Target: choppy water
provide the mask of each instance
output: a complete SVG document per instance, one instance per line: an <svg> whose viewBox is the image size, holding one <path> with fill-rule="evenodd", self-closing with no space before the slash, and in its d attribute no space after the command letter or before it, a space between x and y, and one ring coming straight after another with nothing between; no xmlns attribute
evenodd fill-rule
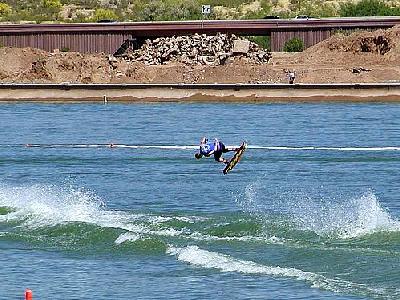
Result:
<svg viewBox="0 0 400 300"><path fill-rule="evenodd" d="M1 128L0 159L0 299L22 299L25 288L33 289L34 299L400 299L400 203L399 199L400 135L400 105L392 104L121 104L24 104L0 104ZM228 175L222 175L222 167L211 159L196 161L193 156L195 146L203 135L221 138L227 145L237 145L245 138L250 146L240 164Z"/></svg>

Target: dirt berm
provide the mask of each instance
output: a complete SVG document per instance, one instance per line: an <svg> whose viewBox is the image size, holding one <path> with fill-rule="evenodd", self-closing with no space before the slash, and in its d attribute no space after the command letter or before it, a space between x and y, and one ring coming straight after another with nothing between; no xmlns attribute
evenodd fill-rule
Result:
<svg viewBox="0 0 400 300"><path fill-rule="evenodd" d="M350 35L336 35L300 53L272 53L272 57L268 63L257 64L245 57L236 57L228 59L224 65L188 65L178 62L170 62L164 65L147 65L142 62L130 61L120 58L110 60L109 56L104 54L86 54L67 52L55 52L51 53L37 49L25 48L11 48L5 47L0 49L0 82L7 83L61 83L65 82L74 83L287 83L287 71L295 70L297 83L357 83L396 82L400 81L400 27L395 27L387 30L379 30L372 32L357 32Z"/></svg>

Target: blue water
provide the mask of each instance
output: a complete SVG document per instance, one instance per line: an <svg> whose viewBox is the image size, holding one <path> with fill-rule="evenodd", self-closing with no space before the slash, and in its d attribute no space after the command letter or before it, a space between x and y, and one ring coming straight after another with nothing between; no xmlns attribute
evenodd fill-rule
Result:
<svg viewBox="0 0 400 300"><path fill-rule="evenodd" d="M4 104L0 106L0 299L22 299L25 288L32 289L34 299L400 299L400 104L337 103L307 104L93 104ZM242 160L230 174L222 175L223 166L212 159L194 160L195 147L202 136L217 137L228 145L239 145L244 138L250 145Z"/></svg>

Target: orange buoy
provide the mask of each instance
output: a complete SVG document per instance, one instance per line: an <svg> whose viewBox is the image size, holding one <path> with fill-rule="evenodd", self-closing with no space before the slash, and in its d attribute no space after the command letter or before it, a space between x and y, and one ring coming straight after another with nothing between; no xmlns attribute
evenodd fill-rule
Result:
<svg viewBox="0 0 400 300"><path fill-rule="evenodd" d="M30 289L26 289L25 292L25 300L30 300L34 299L32 297L32 291Z"/></svg>

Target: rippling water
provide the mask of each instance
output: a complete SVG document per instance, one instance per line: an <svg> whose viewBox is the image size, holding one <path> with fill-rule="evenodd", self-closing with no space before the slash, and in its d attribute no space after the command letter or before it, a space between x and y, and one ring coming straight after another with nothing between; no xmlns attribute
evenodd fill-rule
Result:
<svg viewBox="0 0 400 300"><path fill-rule="evenodd" d="M400 205L399 201L400 133L400 106L395 104L123 104L23 104L0 104L1 129L0 154L0 299L22 299L25 288L32 288L34 299L367 299L400 299ZM198 140L205 135L219 138L228 145L238 145L244 138L250 144L243 159L229 175L222 175L222 167L211 159L195 160L193 156Z"/></svg>

